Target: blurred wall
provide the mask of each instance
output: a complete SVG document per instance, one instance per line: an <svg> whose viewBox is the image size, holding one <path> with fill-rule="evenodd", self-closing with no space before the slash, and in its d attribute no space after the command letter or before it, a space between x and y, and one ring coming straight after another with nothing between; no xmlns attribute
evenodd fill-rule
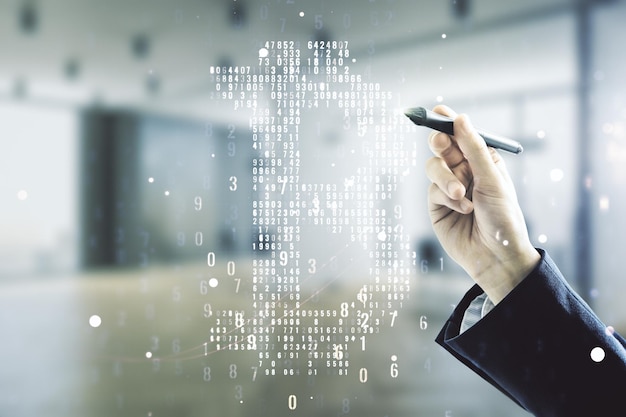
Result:
<svg viewBox="0 0 626 417"><path fill-rule="evenodd" d="M283 413L297 397L302 415L365 413L408 415L525 415L519 409L434 346L433 336L471 281L435 247L425 205L428 130L410 126L400 112L405 106L445 104L470 115L476 126L521 140L526 150L521 156L505 155L535 245L547 248L567 277L609 325L626 330L626 310L619 297L626 289L622 271L625 160L625 60L621 44L626 6L623 1L386 1L166 2L6 2L0 5L0 55L8 57L0 67L0 201L4 210L0 238L0 275L3 342L0 357L9 358L0 379L0 414L27 415L47 409L51 414L205 415ZM207 344L222 328L231 334L237 310L253 317L252 260L274 259L292 266L295 261L278 252L252 253L251 244L273 234L254 224L252 202L261 198L260 188L253 188L253 165L271 158L251 145L253 108L234 108L234 100L221 98L211 67L257 66L265 40L349 40L349 70L391 96L376 103L387 106L392 133L384 140L406 151L403 159L383 158L375 150L380 138L372 124L366 133L357 128L355 107L350 118L335 101L326 108L301 109L299 145L300 183L351 188L371 172L369 182L394 188L389 197L371 203L407 242L395 243L379 257L331 227L303 227L298 236L303 277L301 294L310 310L338 311L350 300L353 328L379 320L381 332L364 343L359 337L344 346L362 380L367 369L368 384L353 378L347 383L319 360L320 377L251 379L259 352L207 352ZM362 286L387 277L372 269L393 250L408 255L409 267L395 277L407 286L402 299L365 313ZM333 198L302 190L303 220L320 207L332 213ZM389 235L378 228L367 243L381 247ZM293 195L278 191L272 195L287 206ZM277 370L288 369L294 362L281 356ZM319 350L337 354L328 338ZM348 208L363 203L355 198L342 201ZM55 396L37 387L55 384ZM283 351L275 347L261 353L278 356ZM259 102L269 100L267 91L259 94ZM328 317L322 323L329 327L337 323ZM581 262L593 272L581 273Z"/></svg>
<svg viewBox="0 0 626 417"><path fill-rule="evenodd" d="M623 237L626 232L626 223L623 217L626 202L625 161L626 84L622 75L626 69L626 57L615 41L626 35L626 29L619 23L626 14L626 5L621 1L609 7L600 8L594 13L592 23L594 28L593 43L593 89L591 100L592 112L590 116L591 124L590 146L593 172L591 180L593 245L591 249L594 262L594 286L595 308L607 323L614 323L623 328L626 318L626 311L619 297L626 289L623 266L620 261L624 255Z"/></svg>
<svg viewBox="0 0 626 417"><path fill-rule="evenodd" d="M0 103L0 169L2 173L0 184L0 204L2 208L0 242L0 281L11 281L40 275L53 274L75 269L78 264L78 250L77 241L79 232L77 194L79 126L79 118L73 108L41 106L35 104L6 100Z"/></svg>

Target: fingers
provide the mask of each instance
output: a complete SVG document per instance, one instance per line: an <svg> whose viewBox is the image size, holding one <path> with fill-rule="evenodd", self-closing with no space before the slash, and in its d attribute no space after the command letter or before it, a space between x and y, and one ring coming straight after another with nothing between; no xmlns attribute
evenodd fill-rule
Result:
<svg viewBox="0 0 626 417"><path fill-rule="evenodd" d="M472 202L465 197L466 187L471 179L471 175L463 175L463 167L457 168L466 160L462 152L454 140L447 134L434 131L429 138L429 148L437 156L428 160L426 166L426 173L433 185L430 190L429 201L436 206L444 206L461 213L469 213L472 209ZM444 105L435 106L434 111L452 118L456 118L456 112Z"/></svg>
<svg viewBox="0 0 626 417"><path fill-rule="evenodd" d="M457 117L457 113L452 109L445 105L440 105L442 104L435 106L433 109L433 111L451 118L454 119Z"/></svg>
<svg viewBox="0 0 626 417"><path fill-rule="evenodd" d="M430 210L434 211L444 206L461 214L467 214L472 212L473 208L473 203L465 197L459 200L451 198L448 194L441 189L437 184L433 183L429 189L429 198Z"/></svg>
<svg viewBox="0 0 626 417"><path fill-rule="evenodd" d="M426 174L430 181L435 184L450 198L456 200L461 200L465 195L466 191L466 187L448 166L443 159L435 157L428 160L426 164Z"/></svg>
<svg viewBox="0 0 626 417"><path fill-rule="evenodd" d="M465 158L455 141L451 137L444 133L433 131L429 138L429 146L432 152L437 156L443 158L448 165L453 168L462 162ZM448 107L443 105L438 105L433 110L433 111L454 119L457 117L456 113Z"/></svg>
<svg viewBox="0 0 626 417"><path fill-rule="evenodd" d="M491 184L499 188L503 185L500 181L504 180L506 184L511 182L503 160L497 151L487 146L484 140L476 131L467 115L458 115L451 109L446 106L440 105L435 107L433 111L445 115L454 119L454 136L439 132L433 132L429 138L429 146L435 157L428 161L426 167L427 175L433 184L429 193L429 198L432 204L444 206L460 213L470 213L473 209L473 202L465 196L470 183L477 180L484 185Z"/></svg>
<svg viewBox="0 0 626 417"><path fill-rule="evenodd" d="M490 147L489 150L492 159L495 165L501 176L509 187L514 190L514 185L512 180L510 176L504 160L500 154L496 149Z"/></svg>
<svg viewBox="0 0 626 417"><path fill-rule="evenodd" d="M494 160L502 161L498 153L494 150L490 150L484 140L476 131L467 115L462 114L457 117L454 122L454 139L460 151L468 161L474 176L482 177L483 176L495 178L501 173Z"/></svg>
<svg viewBox="0 0 626 417"><path fill-rule="evenodd" d="M432 110L436 112L454 119L454 135L452 138L444 133L434 131L429 138L429 144L432 152L437 156L443 158L449 167L453 168L466 159L470 162L472 169L476 173L495 174L495 165L501 161L500 155L493 149L488 147L483 139L475 130L468 116L464 114L458 115L451 109L444 105L438 105Z"/></svg>
<svg viewBox="0 0 626 417"><path fill-rule="evenodd" d="M462 173L460 169L457 175L450 169L445 161L441 158L433 157L426 162L426 173L432 184L429 199L432 204L446 206L453 210L463 213L468 213L472 211L472 202L465 196L467 189L464 183L467 180Z"/></svg>
<svg viewBox="0 0 626 417"><path fill-rule="evenodd" d="M465 157L457 145L452 139L451 137L444 133L433 131L429 138L429 146L433 154L443 159L450 168L452 169L464 161Z"/></svg>
<svg viewBox="0 0 626 417"><path fill-rule="evenodd" d="M438 113L445 115L454 119L454 136L448 136L447 134L435 131L429 136L429 145L432 152L437 156L443 159L449 168L453 170L464 161L468 161L471 168L471 175L479 177L485 177L494 179L501 178L508 184L512 184L503 159L496 150L487 146L483 139L476 131L467 115L458 115L448 107L440 104L432 110Z"/></svg>

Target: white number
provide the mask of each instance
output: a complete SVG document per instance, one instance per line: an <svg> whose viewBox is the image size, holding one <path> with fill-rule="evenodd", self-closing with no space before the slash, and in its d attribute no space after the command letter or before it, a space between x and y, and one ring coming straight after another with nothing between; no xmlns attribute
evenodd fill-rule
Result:
<svg viewBox="0 0 626 417"><path fill-rule="evenodd" d="M361 383L365 383L367 380L367 376L368 376L367 372L367 368L361 368L359 371L359 379Z"/></svg>
<svg viewBox="0 0 626 417"><path fill-rule="evenodd" d="M227 273L229 276L233 276L235 273L235 262L233 261L229 261L227 264Z"/></svg>
<svg viewBox="0 0 626 417"><path fill-rule="evenodd" d="M281 251L279 255L280 263L281 266L286 266L288 262L288 253L285 251Z"/></svg>
<svg viewBox="0 0 626 417"><path fill-rule="evenodd" d="M295 410L297 406L297 398L296 396L292 394L293 395L289 395L288 400L288 406L290 410Z"/></svg>
<svg viewBox="0 0 626 417"><path fill-rule="evenodd" d="M392 378L397 378L398 376L398 366L396 362L392 363L390 369L390 373Z"/></svg>
<svg viewBox="0 0 626 417"><path fill-rule="evenodd" d="M344 318L348 316L348 304L347 302L343 302L342 304L341 302L341 313L340 311L341 317L343 317Z"/></svg>

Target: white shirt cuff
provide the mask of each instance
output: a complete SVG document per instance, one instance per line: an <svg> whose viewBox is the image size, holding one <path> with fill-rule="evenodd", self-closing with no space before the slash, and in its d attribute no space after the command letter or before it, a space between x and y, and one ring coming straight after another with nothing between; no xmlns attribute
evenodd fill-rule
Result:
<svg viewBox="0 0 626 417"><path fill-rule="evenodd" d="M484 292L473 300L468 307L465 312L461 323L460 330L459 334L461 334L471 327L476 323L482 318L486 316L493 308L495 306L493 302L489 299Z"/></svg>

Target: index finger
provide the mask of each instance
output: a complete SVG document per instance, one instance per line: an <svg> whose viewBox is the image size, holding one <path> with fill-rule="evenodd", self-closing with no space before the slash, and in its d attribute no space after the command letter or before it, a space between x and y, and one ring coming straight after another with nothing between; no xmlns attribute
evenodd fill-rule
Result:
<svg viewBox="0 0 626 417"><path fill-rule="evenodd" d="M464 161L465 157L453 138L445 133L433 131L428 140L430 149L436 156L442 158L448 167L452 169ZM438 105L432 110L436 112L454 119L457 117L456 113L451 109L444 105Z"/></svg>
<svg viewBox="0 0 626 417"><path fill-rule="evenodd" d="M454 123L454 138L459 150L468 161L474 175L477 176L497 176L499 170L494 159L494 153L498 160L500 159L496 152L492 153L483 139L476 131L467 115L463 114L456 117Z"/></svg>

